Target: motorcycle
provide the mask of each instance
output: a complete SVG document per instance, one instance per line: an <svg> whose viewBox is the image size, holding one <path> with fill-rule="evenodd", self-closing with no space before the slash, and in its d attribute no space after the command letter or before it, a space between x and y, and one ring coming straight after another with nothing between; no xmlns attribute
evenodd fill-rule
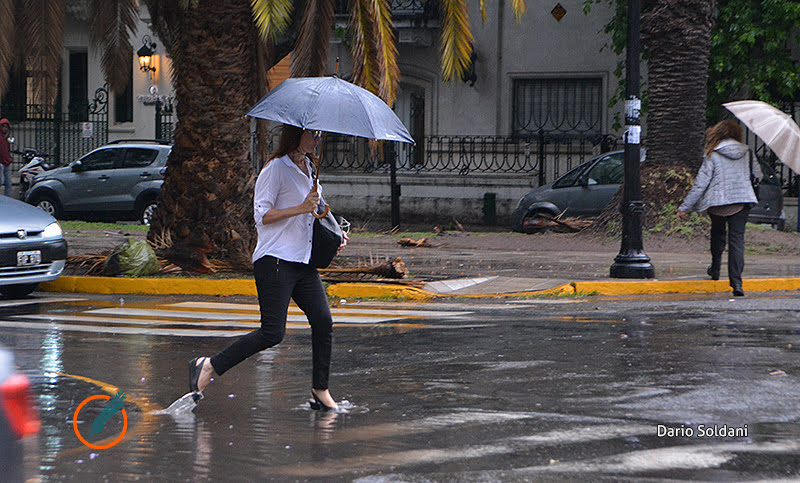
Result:
<svg viewBox="0 0 800 483"><path fill-rule="evenodd" d="M33 178L38 175L54 168L44 160L50 155L39 153L34 149L26 149L23 151L11 151L12 153L21 155L25 164L21 167L19 172L20 178L20 189L19 193L20 199L24 201L26 191L29 188Z"/></svg>

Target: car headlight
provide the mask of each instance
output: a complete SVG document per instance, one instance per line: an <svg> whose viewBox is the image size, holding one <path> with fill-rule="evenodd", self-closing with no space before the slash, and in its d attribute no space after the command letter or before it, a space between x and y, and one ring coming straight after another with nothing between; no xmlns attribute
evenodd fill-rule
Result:
<svg viewBox="0 0 800 483"><path fill-rule="evenodd" d="M62 236L63 232L60 225L56 222L50 224L44 229L43 234L44 237L55 237Z"/></svg>

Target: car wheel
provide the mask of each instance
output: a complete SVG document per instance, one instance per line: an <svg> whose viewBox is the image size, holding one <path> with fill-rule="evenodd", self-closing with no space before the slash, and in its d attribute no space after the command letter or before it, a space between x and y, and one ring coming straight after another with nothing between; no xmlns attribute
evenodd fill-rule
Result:
<svg viewBox="0 0 800 483"><path fill-rule="evenodd" d="M55 218L59 219L61 216L61 209L59 203L52 196L44 195L39 197L35 203L37 207L49 214Z"/></svg>
<svg viewBox="0 0 800 483"><path fill-rule="evenodd" d="M151 201L146 201L143 205L139 215L139 221L141 224L149 226L152 220L156 210L157 206L157 202L153 200L149 200Z"/></svg>
<svg viewBox="0 0 800 483"><path fill-rule="evenodd" d="M548 228L551 224L548 219L554 216L550 211L537 209L525 215L522 221L522 233L538 233Z"/></svg>
<svg viewBox="0 0 800 483"><path fill-rule="evenodd" d="M12 299L25 297L31 293L36 289L38 285L39 284L35 283L31 284L8 285L0 286L0 292L7 298Z"/></svg>

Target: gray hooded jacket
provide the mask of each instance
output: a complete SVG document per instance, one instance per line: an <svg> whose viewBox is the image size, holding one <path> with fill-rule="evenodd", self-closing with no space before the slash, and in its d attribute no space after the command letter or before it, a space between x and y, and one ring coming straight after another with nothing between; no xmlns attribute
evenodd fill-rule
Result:
<svg viewBox="0 0 800 483"><path fill-rule="evenodd" d="M702 212L711 207L738 203L757 204L758 202L750 181L750 159L748 146L731 139L723 141L713 150L711 154L705 157L692 187L690 191L679 208L682 212ZM761 180L762 174L757 160L753 156L753 174Z"/></svg>

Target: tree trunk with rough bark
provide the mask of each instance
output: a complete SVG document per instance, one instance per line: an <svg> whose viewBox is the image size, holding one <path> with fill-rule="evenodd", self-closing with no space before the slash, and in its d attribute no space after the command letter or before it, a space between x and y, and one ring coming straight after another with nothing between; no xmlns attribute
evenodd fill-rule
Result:
<svg viewBox="0 0 800 483"><path fill-rule="evenodd" d="M642 197L645 207L642 223L645 230L661 224L665 216L671 219L691 185L703 158L706 124L707 85L715 2L711 0L653 0L646 3L647 13L642 16L642 38L647 54L647 115L646 160L641 169ZM590 228L591 232L607 232L621 220L620 208L621 189Z"/></svg>
<svg viewBox="0 0 800 483"><path fill-rule="evenodd" d="M711 44L711 31L714 19L714 0L653 0L651 10L642 17L642 38L648 55L647 114L647 160L657 165L675 165L698 169L702 161L706 124L707 87Z"/></svg>
<svg viewBox="0 0 800 483"><path fill-rule="evenodd" d="M178 13L176 3L168 0L147 0L148 7L161 16L159 26L167 31L170 38L177 114L174 142L158 208L147 238L172 243L161 252L167 259L187 270L205 272L213 270L215 266L249 267L254 241L252 194L255 176L249 151L249 120L243 116L258 99L258 78L257 37L248 0L202 0Z"/></svg>

